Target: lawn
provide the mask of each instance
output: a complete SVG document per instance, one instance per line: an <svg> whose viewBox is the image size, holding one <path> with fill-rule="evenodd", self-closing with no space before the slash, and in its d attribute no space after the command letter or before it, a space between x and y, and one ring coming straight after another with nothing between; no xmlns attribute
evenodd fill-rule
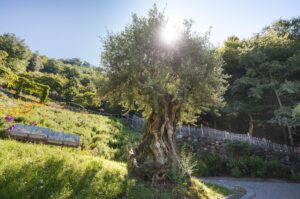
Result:
<svg viewBox="0 0 300 199"><path fill-rule="evenodd" d="M107 159L120 160L126 160L126 153L128 145L136 145L140 138L141 134L131 131L123 125L120 120L110 117L94 114L73 112L58 104L53 102L48 102L45 104L37 103L34 98L27 96L27 101L10 98L0 90L0 137L5 137L6 129L11 123L5 122L4 117L8 115L13 117L16 123L30 124L35 123L39 126L53 129L54 130L73 134L77 134L81 136L81 144L80 148L89 153L97 156L101 156Z"/></svg>

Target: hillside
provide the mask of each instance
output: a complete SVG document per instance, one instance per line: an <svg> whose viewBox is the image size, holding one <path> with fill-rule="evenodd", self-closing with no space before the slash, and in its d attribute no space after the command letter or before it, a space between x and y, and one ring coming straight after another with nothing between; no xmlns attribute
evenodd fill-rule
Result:
<svg viewBox="0 0 300 199"><path fill-rule="evenodd" d="M34 97L30 96L23 96L23 100L18 100L11 98L3 92L0 92L0 133L1 137L0 142L0 183L0 194L1 198L134 198L174 198L174 192L168 189L164 190L150 187L148 184L127 177L127 171L125 162L127 146L136 144L141 135L135 132L128 130L119 120L105 116L70 111L64 107L53 102L48 102L45 104L38 103ZM58 131L62 131L81 135L81 146L78 148L71 148L22 142L7 139L6 128L12 124L3 120L6 115L11 115L16 123L22 123L26 124L35 123L39 126L51 128ZM224 196L232 193L228 190L217 186L201 183L197 180L193 179L193 187L185 193L196 198L212 198Z"/></svg>
<svg viewBox="0 0 300 199"><path fill-rule="evenodd" d="M0 119L8 115L12 116L17 123L29 124L34 123L38 125L38 126L50 128L54 130L69 133L81 135L81 147L87 154L91 154L109 159L118 160L125 160L127 156L125 152L128 144L130 143L134 145L138 142L140 135L125 128L119 120L105 116L86 113L73 112L58 104L53 102L48 102L45 104L37 103L38 99L31 96L25 96L26 98L22 100L18 100L13 98L8 97L8 95L0 91ZM0 123L0 136L5 138L6 132L6 128L12 124L5 122L3 118Z"/></svg>

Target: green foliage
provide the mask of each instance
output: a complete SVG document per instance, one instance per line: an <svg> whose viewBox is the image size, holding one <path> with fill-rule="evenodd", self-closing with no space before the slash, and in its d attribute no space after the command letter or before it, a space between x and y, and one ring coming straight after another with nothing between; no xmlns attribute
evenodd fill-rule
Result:
<svg viewBox="0 0 300 199"><path fill-rule="evenodd" d="M227 175L235 177L249 177L272 178L277 178L296 179L299 173L299 168L298 170L293 166L287 166L282 164L277 160L266 160L259 156L250 154L254 154L251 147L247 143L234 141L228 141L226 144L226 150L228 155L225 159L221 159L218 154L205 153L197 158L196 175L203 176L222 176Z"/></svg>
<svg viewBox="0 0 300 199"><path fill-rule="evenodd" d="M103 157L117 160L125 160L127 150L127 146L138 142L140 135L132 132L125 129L120 121L103 116L84 113L75 113L64 109L58 105L49 102L46 104L38 104L31 102L27 102L10 98L4 94L0 92L0 118L13 113L15 121L21 123L27 123L36 122L39 126L43 126L51 128L57 131L63 131L71 133L77 133L81 135L81 141L87 145L81 147L83 148L69 148L46 145L27 143L21 143L16 141L6 140L0 140L0 186L0 194L2 198L59 198L147 198L170 199L178 196L178 188L175 193L170 190L161 190L137 180L128 178L126 166L124 163L111 161L103 159ZM188 195L194 198L198 198L201 196L208 198L223 197L231 193L229 190L218 186L213 187L207 184L201 183L196 179L192 177L192 186L184 186L180 195ZM2 139L2 130L6 134L6 126L12 124L0 119L0 136ZM101 148L92 148L92 144L97 144ZM101 157L94 157L99 154ZM88 140L89 137L93 139Z"/></svg>
<svg viewBox="0 0 300 199"><path fill-rule="evenodd" d="M293 115L294 117L298 117L299 119L300 115L300 103L298 103L293 110Z"/></svg>
<svg viewBox="0 0 300 199"><path fill-rule="evenodd" d="M18 76L13 74L14 73L11 73L8 69L1 66L0 67L0 74L1 80L0 78L0 83L8 87L14 87L14 86L18 80Z"/></svg>
<svg viewBox="0 0 300 199"><path fill-rule="evenodd" d="M35 94L38 96L39 96L41 102L45 102L46 101L49 94L50 88L49 86L41 84L31 81L24 77L21 77L10 72L0 67L0 77L4 78L3 79L2 82L3 83L7 86L15 89L15 97L18 98L22 91L24 91L31 94Z"/></svg>
<svg viewBox="0 0 300 199"><path fill-rule="evenodd" d="M23 40L18 38L14 34L9 33L0 35L0 67L9 72L28 79L28 81L49 86L51 90L49 93L49 98L61 101L75 102L92 109L96 109L99 108L100 102L96 93L95 79L103 76L101 70L93 67L87 62L77 58L67 59L53 59L37 53L32 53L28 48ZM33 93L33 89L27 88L27 92L22 86L32 84L27 81L23 80L16 86L17 80L17 76L9 75L3 75L0 81L9 87L16 87L18 92L16 96L23 90L27 93ZM67 87L68 91L66 93L67 97L62 94L66 84L72 84L73 79L79 83L71 87ZM42 95L42 101L47 95L47 90L40 90L35 93L35 95Z"/></svg>
<svg viewBox="0 0 300 199"><path fill-rule="evenodd" d="M50 88L49 86L33 82L23 77L19 77L17 83L16 81L15 90L16 90L15 97L18 98L21 92L24 91L29 93L30 94L36 94L40 97L40 101L43 102L45 102L49 94Z"/></svg>
<svg viewBox="0 0 300 199"><path fill-rule="evenodd" d="M63 95L65 99L65 101L70 102L74 102L74 98L78 95L79 95L79 90L80 85L78 79L74 78L73 78L71 79L70 79L68 83L65 86L63 90Z"/></svg>
<svg viewBox="0 0 300 199"><path fill-rule="evenodd" d="M197 161L193 155L189 150L187 145L183 145L179 148L179 152L181 161L182 171L183 169L183 174L190 176L192 176L195 172L197 164Z"/></svg>
<svg viewBox="0 0 300 199"><path fill-rule="evenodd" d="M41 59L37 53L34 53L29 60L29 64L27 66L27 71L39 71L42 67Z"/></svg>
<svg viewBox="0 0 300 199"><path fill-rule="evenodd" d="M234 141L227 140L226 143L226 148L230 156L234 157L247 156L251 154L251 146L247 143L246 142Z"/></svg>
<svg viewBox="0 0 300 199"><path fill-rule="evenodd" d="M231 120L232 117L236 119L249 120L249 128L255 120L255 124L266 127L271 125L280 129L286 128L290 135L290 142L293 143L292 139L291 128L294 128L300 124L294 118L291 110L299 101L300 86L299 81L300 70L299 63L300 42L299 37L300 17L287 20L279 20L267 27L261 32L248 39L241 40L236 37L231 37L226 40L223 46L219 49L225 62L223 70L231 76L229 80L230 85L226 91L225 98L227 105L223 111L223 115L222 119L227 119L227 122L234 121L236 127L236 120ZM248 130L248 126L244 125L243 131Z"/></svg>
<svg viewBox="0 0 300 199"><path fill-rule="evenodd" d="M130 180L127 186L126 196L123 198L130 199L137 199L135 198L144 199L148 199L152 198L161 199L170 199L174 198L174 195L172 193L165 191L161 191L143 183L139 181L135 180Z"/></svg>
<svg viewBox="0 0 300 199"><path fill-rule="evenodd" d="M66 83L68 80L62 76L49 73L33 72L27 72L26 74L22 74L23 77L25 77L30 80L35 82L49 86L51 91L50 96L51 97L56 98L53 96L55 91L57 93L55 94L61 95L63 88L63 87Z"/></svg>
<svg viewBox="0 0 300 199"><path fill-rule="evenodd" d="M196 174L199 176L220 176L228 173L228 169L226 163L227 162L223 160L217 155L212 154L208 153L205 153L198 158L197 163L196 170Z"/></svg>
<svg viewBox="0 0 300 199"><path fill-rule="evenodd" d="M53 59L49 59L48 58L47 63L45 63L41 71L41 72L50 73L57 74L61 72L62 68L62 63L57 60Z"/></svg>
<svg viewBox="0 0 300 199"><path fill-rule="evenodd" d="M181 194L185 192L187 188L188 185L186 179L193 175L195 171L195 167L197 166L197 163L195 159L192 154L193 153L188 152L187 146L186 145L182 145L179 150L180 158L180 163L174 160L171 163L171 167L167 174L168 177L172 182L176 184L176 186L174 190L173 191L174 194Z"/></svg>
<svg viewBox="0 0 300 199"><path fill-rule="evenodd" d="M284 106L279 108L274 111L274 116L270 121L271 123L275 123L279 125L279 126L292 128L293 127L297 127L295 126L300 125L300 118L293 114L293 112L292 107L286 107Z"/></svg>
<svg viewBox="0 0 300 199"><path fill-rule="evenodd" d="M6 54L5 59L6 61L5 65L15 72L21 72L25 71L27 63L28 57L29 59L30 52L24 41L16 37L15 34L10 33L6 33L2 35L0 35L0 50L2 53L2 61L3 59L3 52L7 53Z"/></svg>
<svg viewBox="0 0 300 199"><path fill-rule="evenodd" d="M277 161L275 160L270 160L270 161L262 159L261 157L255 156L244 156L237 159L232 158L227 162L228 166L231 170L231 174L235 177L245 177L249 176L253 177L270 178L291 178L291 168L284 166Z"/></svg>
<svg viewBox="0 0 300 199"><path fill-rule="evenodd" d="M6 51L0 50L0 66L2 66L6 65L7 61L6 58L7 60L8 54Z"/></svg>
<svg viewBox="0 0 300 199"><path fill-rule="evenodd" d="M62 73L66 78L70 79L76 77L78 77L80 74L78 69L73 67L65 66L63 69Z"/></svg>
<svg viewBox="0 0 300 199"><path fill-rule="evenodd" d="M120 120L99 115L83 113L78 113L66 110L59 105L48 102L44 105L31 102L26 102L9 98L5 98L5 94L0 92L2 96L0 99L0 118L3 118L7 115L11 115L17 119L21 123L28 124L35 123L39 126L50 128L57 131L77 134L81 136L81 148L96 156L102 156L108 159L123 161L126 160L127 149L129 145L134 146L137 144L140 138L141 134L133 132L127 129ZM6 129L8 124L0 125L0 129ZM14 103L13 107L9 106Z"/></svg>
<svg viewBox="0 0 300 199"><path fill-rule="evenodd" d="M104 46L104 50L102 54L102 60L106 71L107 77L103 84L99 85L100 90L111 103L118 103L128 109L135 110L142 110L146 116L153 110L163 105L162 100L164 96L169 96L172 102L178 100L181 104L182 120L192 120L196 114L209 108L222 105L222 95L226 88L225 76L222 72L222 60L218 54L212 49L207 37L203 37L191 31L191 21L185 21L184 26L177 41L172 45L165 45L159 38L159 33L167 22L164 13L158 11L155 6L148 13L148 17L137 17L137 15L133 15L131 24L127 25L125 29L119 33L115 34L108 34Z"/></svg>

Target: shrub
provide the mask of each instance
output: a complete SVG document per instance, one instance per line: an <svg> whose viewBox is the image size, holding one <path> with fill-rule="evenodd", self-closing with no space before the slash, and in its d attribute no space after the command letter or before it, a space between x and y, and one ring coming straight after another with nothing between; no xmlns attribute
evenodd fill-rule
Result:
<svg viewBox="0 0 300 199"><path fill-rule="evenodd" d="M196 170L197 162L196 157L190 152L189 151L187 145L183 145L180 149L181 164L183 168L183 173L188 174L186 175L192 176Z"/></svg>
<svg viewBox="0 0 300 199"><path fill-rule="evenodd" d="M15 91L16 89L15 97L18 98L21 92L24 91L29 93L30 94L37 94L39 97L41 102L45 102L49 94L50 88L49 86L33 82L24 77L19 77L18 80L15 85Z"/></svg>
<svg viewBox="0 0 300 199"><path fill-rule="evenodd" d="M267 171L267 167L268 161L266 161L260 157L256 156L251 156L247 159L246 163L248 168L249 174L252 177L265 177L268 170Z"/></svg>
<svg viewBox="0 0 300 199"><path fill-rule="evenodd" d="M227 140L226 143L226 150L228 151L229 155L234 156L232 157L246 156L250 155L251 151L251 146L247 143L246 142L234 141Z"/></svg>
<svg viewBox="0 0 300 199"><path fill-rule="evenodd" d="M232 158L230 158L227 163L228 168L230 168L231 174L232 175L235 177L241 177L246 176L248 172L248 168L247 163L245 158L236 159Z"/></svg>
<svg viewBox="0 0 300 199"><path fill-rule="evenodd" d="M197 174L201 176L214 176L223 175L227 173L228 172L227 169L226 161L222 160L218 155L215 155L210 153L206 153L202 155L201 155L198 160L197 163L198 163L196 169L197 167Z"/></svg>

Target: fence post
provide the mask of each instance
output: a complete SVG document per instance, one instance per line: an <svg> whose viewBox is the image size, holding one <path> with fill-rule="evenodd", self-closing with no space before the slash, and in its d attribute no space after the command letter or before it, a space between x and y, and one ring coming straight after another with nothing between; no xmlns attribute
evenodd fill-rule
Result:
<svg viewBox="0 0 300 199"><path fill-rule="evenodd" d="M203 129L203 125L201 123L201 132L202 138L204 136Z"/></svg>
<svg viewBox="0 0 300 199"><path fill-rule="evenodd" d="M188 124L188 133L190 137L190 124Z"/></svg>
<svg viewBox="0 0 300 199"><path fill-rule="evenodd" d="M248 135L248 139L250 146L252 144L251 141L251 137L249 133Z"/></svg>

